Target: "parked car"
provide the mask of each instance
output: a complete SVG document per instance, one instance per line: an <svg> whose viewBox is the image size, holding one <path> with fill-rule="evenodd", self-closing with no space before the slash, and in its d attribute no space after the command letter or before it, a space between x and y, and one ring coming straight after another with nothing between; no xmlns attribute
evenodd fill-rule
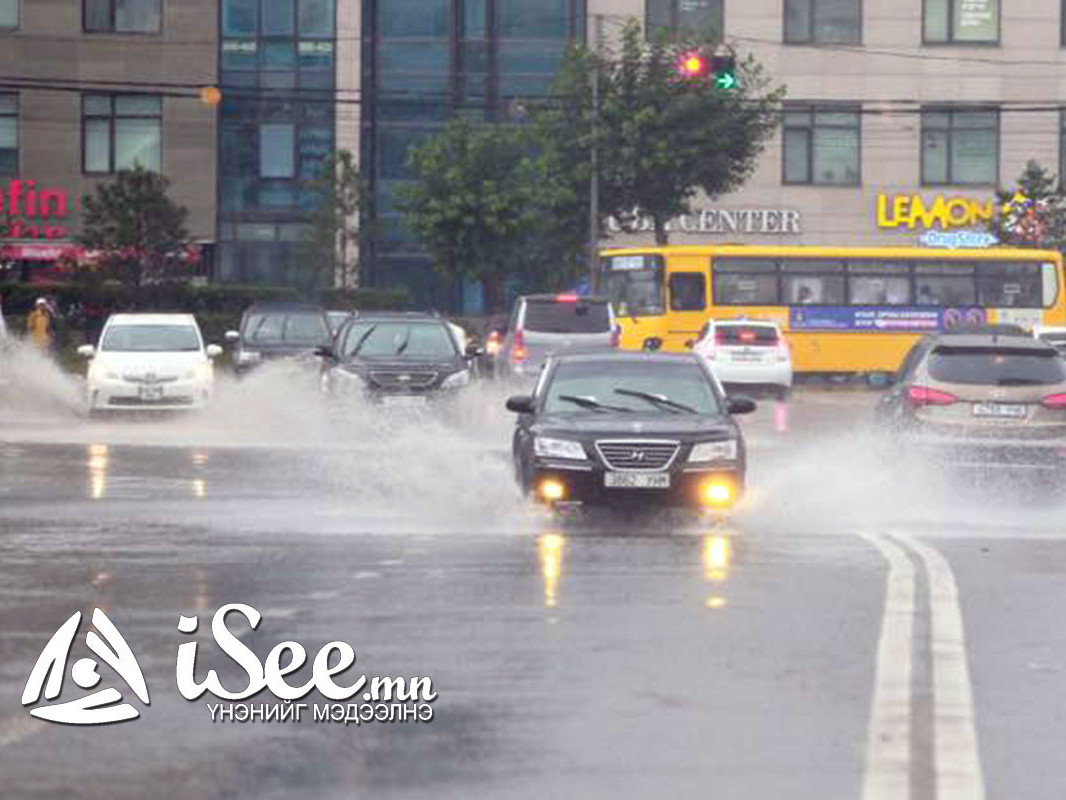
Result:
<svg viewBox="0 0 1066 800"><path fill-rule="evenodd" d="M604 298L579 296L575 294L542 294L521 296L517 300L500 347L496 365L501 376L516 379L535 379L550 353L559 350L595 346L618 347L620 333L610 303Z"/></svg>
<svg viewBox="0 0 1066 800"><path fill-rule="evenodd" d="M371 401L391 405L423 406L428 402L452 397L456 391L466 388L472 381L471 361L481 353L473 344L464 351L451 325L437 316L421 313L368 312L354 314L339 332L332 346L319 349L326 363L323 379L323 390L342 397L355 395Z"/></svg>
<svg viewBox="0 0 1066 800"><path fill-rule="evenodd" d="M902 456L915 455L927 461L964 468L1014 468L1062 471L1066 466L1066 364L1052 344L1026 336L990 334L944 334L924 337L910 349L893 384L877 406L877 417L892 444Z"/></svg>
<svg viewBox="0 0 1066 800"><path fill-rule="evenodd" d="M217 344L205 345L196 319L191 314L113 314L106 321L97 346L86 344L78 349L79 354L90 360L86 385L88 410L92 413L102 411L151 410L156 411L201 408L211 400L214 382L213 360L224 352Z"/></svg>
<svg viewBox="0 0 1066 800"><path fill-rule="evenodd" d="M315 305L287 303L259 303L244 310L239 329L226 332L226 339L233 347L233 364L239 374L244 374L265 362L280 359L304 359L311 367L318 368L312 363L314 351L331 343L332 335L328 316L324 309Z"/></svg>
<svg viewBox="0 0 1066 800"><path fill-rule="evenodd" d="M697 341L693 343L694 352L705 362L727 390L742 389L747 392L765 391L780 399L786 399L791 389L793 377L790 349L778 323L771 321L736 319L715 319L707 322L703 327Z"/></svg>
<svg viewBox="0 0 1066 800"><path fill-rule="evenodd" d="M675 506L700 510L728 510L744 492L746 463L743 434L730 415L752 412L756 403L746 397L728 398L705 364L694 355L602 351L551 356L532 394L511 397L506 407L518 415L512 446L515 478L523 493L551 506L562 503L614 507L627 504Z"/></svg>

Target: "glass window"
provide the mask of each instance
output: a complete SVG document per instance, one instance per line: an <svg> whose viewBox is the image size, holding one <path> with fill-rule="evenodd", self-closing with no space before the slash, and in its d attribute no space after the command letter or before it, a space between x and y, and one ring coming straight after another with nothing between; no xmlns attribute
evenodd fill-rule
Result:
<svg viewBox="0 0 1066 800"><path fill-rule="evenodd" d="M998 112L993 109L922 109L922 183L928 185L949 184L994 185L998 180L999 132Z"/></svg>
<svg viewBox="0 0 1066 800"><path fill-rule="evenodd" d="M420 37L425 38L447 38L449 31L449 21L451 10L451 0L389 0L380 6L382 37L389 38Z"/></svg>
<svg viewBox="0 0 1066 800"><path fill-rule="evenodd" d="M264 41L260 50L261 66L266 69L291 69L295 67L296 61L295 43L289 39L281 41Z"/></svg>
<svg viewBox="0 0 1066 800"><path fill-rule="evenodd" d="M915 282L916 290L915 304L925 306L943 306L948 307L971 306L976 305L976 289L973 277L960 275L918 275Z"/></svg>
<svg viewBox="0 0 1066 800"><path fill-rule="evenodd" d="M378 172L383 179L401 179L409 176L407 162L410 148L417 145L434 131L428 129L412 128L398 128L381 126L378 130L380 167Z"/></svg>
<svg viewBox="0 0 1066 800"><path fill-rule="evenodd" d="M860 185L860 113L855 107L845 109L817 108L787 111L784 116L783 151L783 179L786 184Z"/></svg>
<svg viewBox="0 0 1066 800"><path fill-rule="evenodd" d="M223 42L221 57L223 70L244 70L255 69L257 62L258 43L253 40L249 41L229 40Z"/></svg>
<svg viewBox="0 0 1066 800"><path fill-rule="evenodd" d="M222 13L222 31L224 36L255 36L258 31L258 10L259 4L258 0L223 0Z"/></svg>
<svg viewBox="0 0 1066 800"><path fill-rule="evenodd" d="M928 43L997 43L999 39L1000 15L1000 0L924 0L923 29L923 40Z"/></svg>
<svg viewBox="0 0 1066 800"><path fill-rule="evenodd" d="M798 305L843 305L845 280L843 275L815 274L784 274L782 278L782 300L785 304Z"/></svg>
<svg viewBox="0 0 1066 800"><path fill-rule="evenodd" d="M83 21L84 29L89 32L156 33L161 32L162 22L162 0L83 0Z"/></svg>
<svg viewBox="0 0 1066 800"><path fill-rule="evenodd" d="M270 123L261 125L259 130L260 142L260 154L259 175L264 178L290 178L295 176L295 126L290 123Z"/></svg>
<svg viewBox="0 0 1066 800"><path fill-rule="evenodd" d="M778 303L778 287L776 274L758 273L725 273L717 271L713 277L714 303L724 305L769 305Z"/></svg>
<svg viewBox="0 0 1066 800"><path fill-rule="evenodd" d="M489 0L466 0L463 4L463 28L462 37L469 39L485 39L487 34L486 17L486 4Z"/></svg>
<svg viewBox="0 0 1066 800"><path fill-rule="evenodd" d="M567 38L569 29L569 0L538 0L534 2L527 0L498 0L498 24L500 38Z"/></svg>
<svg viewBox="0 0 1066 800"><path fill-rule="evenodd" d="M334 36L335 22L335 9L334 0L299 0L299 32L302 37L330 38Z"/></svg>
<svg viewBox="0 0 1066 800"><path fill-rule="evenodd" d="M576 362L562 362L552 375L551 382L545 389L544 413L596 414L596 409L584 407L561 398L566 397L586 397L608 406L619 407L635 412L669 414L677 412L664 404L653 403L638 397L616 393L618 389L661 395L703 413L716 413L720 407L717 394L706 374L697 364L689 362L669 363L645 363L616 361L596 363L591 369L588 363Z"/></svg>
<svg viewBox="0 0 1066 800"><path fill-rule="evenodd" d="M977 264L978 303L982 306L990 307L1043 308L1042 273L1039 263L1017 263L987 262Z"/></svg>
<svg viewBox="0 0 1066 800"><path fill-rule="evenodd" d="M958 347L940 346L935 349L929 358L929 373L935 380L947 383L994 386L1028 386L1056 384L1066 380L1066 363L1054 350L984 347Z"/></svg>
<svg viewBox="0 0 1066 800"><path fill-rule="evenodd" d="M672 273L669 278L669 287L670 309L676 311L699 311L706 308L706 282L703 274L696 272Z"/></svg>
<svg viewBox="0 0 1066 800"><path fill-rule="evenodd" d="M327 69L332 68L334 47L332 42L318 41L301 41L298 46L298 55L300 69Z"/></svg>
<svg viewBox="0 0 1066 800"><path fill-rule="evenodd" d="M298 142L299 177L303 179L314 179L321 175L323 162L333 149L333 128L305 126L300 127Z"/></svg>
<svg viewBox="0 0 1066 800"><path fill-rule="evenodd" d="M17 94L0 94L0 175L10 176L19 174L19 99Z"/></svg>
<svg viewBox="0 0 1066 800"><path fill-rule="evenodd" d="M162 99L152 95L83 95L83 170L87 173L107 173L131 168L138 165L153 171L161 171L162 131Z"/></svg>
<svg viewBox="0 0 1066 800"><path fill-rule="evenodd" d="M295 17L294 0L263 0L262 7L262 33L267 36L290 36L294 33Z"/></svg>
<svg viewBox="0 0 1066 800"><path fill-rule="evenodd" d="M819 44L860 43L862 36L862 0L785 0L785 41L792 43L810 43Z"/></svg>
<svg viewBox="0 0 1066 800"><path fill-rule="evenodd" d="M523 324L524 330L548 333L595 333L608 332L610 328L610 315L608 303L601 301L587 302L580 298L577 302L533 299L526 302Z"/></svg>
<svg viewBox="0 0 1066 800"><path fill-rule="evenodd" d="M0 0L0 28L17 28L19 25L19 6L20 0Z"/></svg>
<svg viewBox="0 0 1066 800"><path fill-rule="evenodd" d="M661 268L611 269L605 273L606 295L619 315L654 315L663 313L663 285Z"/></svg>
<svg viewBox="0 0 1066 800"><path fill-rule="evenodd" d="M911 304L911 286L909 277L885 275L856 275L849 278L849 303L853 305L887 306Z"/></svg>
<svg viewBox="0 0 1066 800"><path fill-rule="evenodd" d="M718 33L722 33L724 28L723 11L723 0L646 0L646 17L647 29L652 32L662 29L673 31L702 32L712 29Z"/></svg>

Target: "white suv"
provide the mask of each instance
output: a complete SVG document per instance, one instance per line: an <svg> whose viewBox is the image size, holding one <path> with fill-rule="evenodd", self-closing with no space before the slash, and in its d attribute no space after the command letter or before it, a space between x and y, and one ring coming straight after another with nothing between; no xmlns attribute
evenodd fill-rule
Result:
<svg viewBox="0 0 1066 800"><path fill-rule="evenodd" d="M738 319L717 319L706 323L693 347L694 352L702 358L725 388L742 388L748 390L769 390L779 399L785 399L790 391L793 379L790 349L777 323L770 321Z"/></svg>
<svg viewBox="0 0 1066 800"><path fill-rule="evenodd" d="M132 410L173 410L205 407L211 398L214 381L213 359L221 355L222 349L216 345L205 346L195 318L189 314L113 314L106 321L97 348L87 344L79 348L79 354L91 360L87 376L87 397L89 412Z"/></svg>

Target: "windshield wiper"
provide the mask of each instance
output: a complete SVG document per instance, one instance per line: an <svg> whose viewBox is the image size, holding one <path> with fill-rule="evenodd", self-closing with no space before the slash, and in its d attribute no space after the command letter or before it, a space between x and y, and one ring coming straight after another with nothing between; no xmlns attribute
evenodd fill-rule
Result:
<svg viewBox="0 0 1066 800"><path fill-rule="evenodd" d="M615 406L611 406L603 404L591 397L568 395L559 395L558 400L571 403L587 409L602 411L608 411L629 412L631 409Z"/></svg>
<svg viewBox="0 0 1066 800"><path fill-rule="evenodd" d="M348 355L349 358L355 357L370 336L376 329L377 325L371 325L360 337L352 351Z"/></svg>
<svg viewBox="0 0 1066 800"><path fill-rule="evenodd" d="M400 355L407 349L410 339L411 333L410 328L408 328L405 337L403 341L397 348L395 352L396 355Z"/></svg>
<svg viewBox="0 0 1066 800"><path fill-rule="evenodd" d="M667 408L677 412L692 413L699 413L696 409L690 406L674 401L663 395L647 392L623 388L615 388L613 391L617 394L645 400L658 406Z"/></svg>

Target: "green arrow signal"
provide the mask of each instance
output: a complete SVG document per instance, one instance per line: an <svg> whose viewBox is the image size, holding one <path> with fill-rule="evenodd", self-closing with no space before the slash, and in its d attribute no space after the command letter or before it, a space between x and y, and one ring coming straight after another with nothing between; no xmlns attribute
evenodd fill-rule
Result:
<svg viewBox="0 0 1066 800"><path fill-rule="evenodd" d="M717 88L727 90L736 88L738 83L735 75L731 73L726 72L716 75L714 83Z"/></svg>

